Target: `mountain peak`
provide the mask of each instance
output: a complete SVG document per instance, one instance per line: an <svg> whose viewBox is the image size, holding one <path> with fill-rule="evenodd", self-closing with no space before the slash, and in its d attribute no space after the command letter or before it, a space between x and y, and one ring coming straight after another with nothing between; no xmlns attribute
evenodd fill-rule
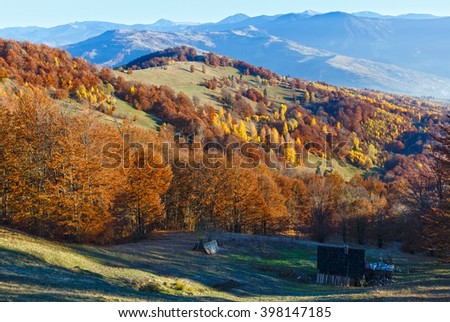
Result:
<svg viewBox="0 0 450 322"><path fill-rule="evenodd" d="M313 16L305 12L302 13L290 13L281 15L280 17L275 20L279 23L281 22L284 23L294 22L308 18Z"/></svg>
<svg viewBox="0 0 450 322"><path fill-rule="evenodd" d="M327 22L331 23L336 23L344 21L359 19L361 19L360 18L354 15L345 12L337 11L333 11L335 12L331 12L322 14L318 14L311 17L311 19L316 19L329 21Z"/></svg>
<svg viewBox="0 0 450 322"><path fill-rule="evenodd" d="M363 18L384 18L386 17L376 12L368 11L362 11L360 12L356 12L352 13L352 15Z"/></svg>
<svg viewBox="0 0 450 322"><path fill-rule="evenodd" d="M233 15L226 18L218 22L218 24L226 24L237 23L245 20L251 18L247 15L242 13L238 13L238 14Z"/></svg>
<svg viewBox="0 0 450 322"><path fill-rule="evenodd" d="M175 26L176 24L175 22L165 19L164 20L163 18L158 20L152 25L156 26L160 26L162 27L169 26Z"/></svg>
<svg viewBox="0 0 450 322"><path fill-rule="evenodd" d="M352 15L350 14L345 12L339 11L334 11L326 13L320 15L320 16L337 17L349 17Z"/></svg>
<svg viewBox="0 0 450 322"><path fill-rule="evenodd" d="M306 10L304 11L300 14L305 15L313 16L319 14L321 13L313 10Z"/></svg>

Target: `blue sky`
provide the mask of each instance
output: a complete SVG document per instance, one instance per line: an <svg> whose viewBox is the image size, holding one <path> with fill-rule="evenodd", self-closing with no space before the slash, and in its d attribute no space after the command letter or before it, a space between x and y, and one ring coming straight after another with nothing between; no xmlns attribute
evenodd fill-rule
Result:
<svg viewBox="0 0 450 322"><path fill-rule="evenodd" d="M450 16L450 1L446 0L208 0L119 0L74 0L70 1L58 0L13 0L0 3L2 14L0 21L0 27L23 26L53 26L76 21L99 20L131 24L138 23L151 23L160 18L164 18L175 21L189 21L204 22L217 21L227 16L241 12L252 16L265 14L269 15L281 13L300 12L309 9L321 12L338 11L352 12L359 11L375 11L383 14L424 13L429 13L442 16Z"/></svg>

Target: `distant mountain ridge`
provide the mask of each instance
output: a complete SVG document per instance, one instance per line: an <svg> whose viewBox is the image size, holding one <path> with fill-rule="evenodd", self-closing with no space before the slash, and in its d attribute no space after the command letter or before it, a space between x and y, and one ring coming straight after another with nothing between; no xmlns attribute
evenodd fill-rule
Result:
<svg viewBox="0 0 450 322"><path fill-rule="evenodd" d="M429 14L420 14L414 13L404 14L396 16L388 15L383 15L375 12L367 11L363 11L359 12L355 12L351 14L358 17L368 18L389 19L431 19L442 18L442 17Z"/></svg>
<svg viewBox="0 0 450 322"><path fill-rule="evenodd" d="M171 47L189 45L199 50L210 51L244 60L253 64L266 66L278 73L315 80L320 80L340 85L405 93L411 95L449 97L450 71L447 55L450 50L450 43L445 41L450 31L450 18L421 14L408 14L394 17L371 12L346 13L340 12L319 13L310 11L299 13L250 17L241 13L226 18L216 23L178 23L163 19L148 25L127 25L102 22L80 22L49 28L30 27L0 29L0 37L43 43L63 47L75 56L80 56L95 64L116 67L149 53Z"/></svg>
<svg viewBox="0 0 450 322"><path fill-rule="evenodd" d="M74 22L47 28L35 26L19 27L9 27L0 29L0 38L22 41L26 40L36 43L43 43L57 47L75 43L97 36L109 30L125 29L126 30L149 30L170 32L183 30L189 28L199 31L215 31L236 28L251 25L258 25L261 23L268 22L282 16L296 16L310 17L323 14L309 9L301 13L295 13L281 14L269 16L261 16L251 17L243 13L239 13L225 18L215 23L177 22L162 18L153 23L147 24L136 24L130 25L118 23L99 21L92 21ZM416 14L412 13L396 16L382 15L374 12L365 11L350 14L356 17L384 19L390 19L421 20L442 18L433 15L425 14Z"/></svg>
<svg viewBox="0 0 450 322"><path fill-rule="evenodd" d="M95 21L76 22L48 28L38 27L15 27L0 29L0 38L8 39L12 39L20 41L28 41L36 43L43 43L51 46L58 47L80 42L99 35L107 31L114 30L150 30L167 32L183 30L188 27L195 26L197 23L179 23L164 19L161 19L152 24L138 24L130 25L107 22Z"/></svg>
<svg viewBox="0 0 450 322"><path fill-rule="evenodd" d="M209 51L247 61L254 65L267 67L282 75L290 75L316 81L324 81L338 85L362 88L371 88L384 91L402 93L419 96L425 96L450 97L450 79L393 65L350 56L306 46L294 41L270 35L266 32L253 27L245 29L210 33L189 31L166 33L151 31L109 31L99 36L78 44L65 47L74 56L80 56L94 63L111 67L116 67L149 53L176 46L188 45L202 51Z"/></svg>

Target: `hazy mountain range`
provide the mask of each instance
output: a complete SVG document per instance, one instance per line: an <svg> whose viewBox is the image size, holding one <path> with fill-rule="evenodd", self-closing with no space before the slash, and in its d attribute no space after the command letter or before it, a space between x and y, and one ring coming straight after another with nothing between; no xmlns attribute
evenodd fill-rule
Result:
<svg viewBox="0 0 450 322"><path fill-rule="evenodd" d="M450 18L418 14L411 14L394 17L370 12L362 12L351 14L336 12L322 14L310 11L282 15L250 17L243 14L234 15L215 23L198 24L192 23L177 23L162 19L153 24L132 26L103 22L80 22L49 28L30 27L0 29L0 37L23 40L65 47L72 55L81 56L95 64L117 67L150 52L174 46L189 45L205 51L211 51L247 61L253 64L267 67L281 74L329 82L333 84L405 93L420 96L450 97L450 66L447 55L450 49L450 43L447 39L450 32Z"/></svg>
<svg viewBox="0 0 450 322"><path fill-rule="evenodd" d="M29 41L35 43L43 43L51 46L58 47L79 42L99 35L110 30L144 30L167 31L178 31L197 24L193 23L181 23L173 22L165 19L161 19L152 24L142 24L128 25L108 22L96 21L76 22L49 28L37 27L12 27L0 29L0 38L11 39L22 41Z"/></svg>

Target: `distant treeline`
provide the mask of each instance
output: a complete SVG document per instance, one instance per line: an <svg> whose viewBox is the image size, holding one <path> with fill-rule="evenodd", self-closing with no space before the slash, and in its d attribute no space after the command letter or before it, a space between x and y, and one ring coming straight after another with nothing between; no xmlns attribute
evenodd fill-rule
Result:
<svg viewBox="0 0 450 322"><path fill-rule="evenodd" d="M199 55L194 47L183 46L179 47L170 48L152 53L141 57L132 61L123 67L127 69L130 68L134 70L143 69L168 65L172 62L187 62L185 61L194 62L202 62L213 67L224 66L222 67L229 66L234 67L241 71L243 74L255 76L259 76L266 79L280 78L280 76L262 67L256 67L246 62L229 58L225 56L220 56L212 52Z"/></svg>

